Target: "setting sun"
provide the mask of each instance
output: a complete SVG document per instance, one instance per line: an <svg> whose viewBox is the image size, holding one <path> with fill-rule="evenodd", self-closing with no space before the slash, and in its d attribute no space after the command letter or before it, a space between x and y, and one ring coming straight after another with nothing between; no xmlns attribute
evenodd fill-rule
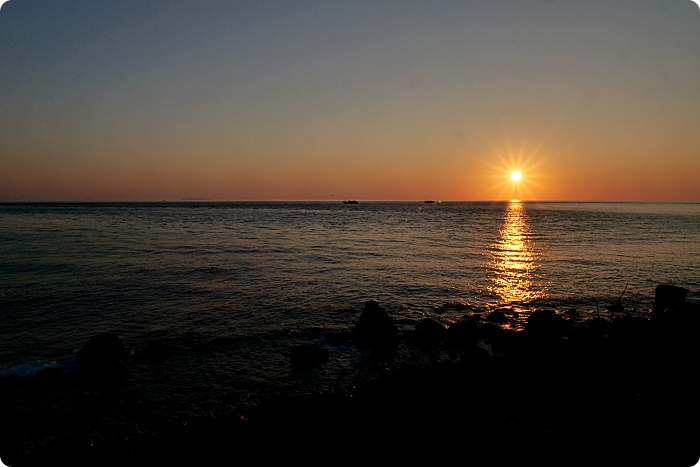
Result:
<svg viewBox="0 0 700 467"><path fill-rule="evenodd" d="M512 171L510 175L511 180L516 181L517 181L521 180L522 176L520 172L518 171Z"/></svg>

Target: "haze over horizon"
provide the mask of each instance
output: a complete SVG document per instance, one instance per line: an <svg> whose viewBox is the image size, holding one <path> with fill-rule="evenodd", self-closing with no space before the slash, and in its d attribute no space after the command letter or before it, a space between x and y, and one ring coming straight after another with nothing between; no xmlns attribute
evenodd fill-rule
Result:
<svg viewBox="0 0 700 467"><path fill-rule="evenodd" d="M516 198L538 200L700 200L700 8L690 0L589 1L519 0L416 2L182 2L9 0L0 11L0 200L148 200L198 198L229 200L342 200L347 198L385 200L488 200ZM514 169L523 173L521 182L508 177Z"/></svg>

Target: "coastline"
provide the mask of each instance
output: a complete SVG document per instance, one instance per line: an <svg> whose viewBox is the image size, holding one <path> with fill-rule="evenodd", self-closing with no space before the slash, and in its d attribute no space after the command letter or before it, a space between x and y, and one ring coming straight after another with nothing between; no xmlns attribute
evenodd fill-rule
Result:
<svg viewBox="0 0 700 467"><path fill-rule="evenodd" d="M511 465L525 461L545 465L693 465L699 456L697 419L700 412L694 388L694 370L699 353L696 332L700 323L700 305L691 303L662 306L657 304L649 316L594 318L574 329L563 314L541 313L538 319L531 318L523 331L514 331L483 323L439 331L426 324L407 336L410 344L428 349L447 346L462 356L457 361L438 361L425 365L391 370L391 346L373 334L372 340L358 340L359 323L351 335L357 345L370 346L377 362L377 375L339 391L301 395L281 395L265 400L251 409L222 416L213 414L167 425L157 433L130 434L89 443L60 436L24 452L15 445L19 433L4 433L0 454L7 466L44 465L60 460L75 465L152 465L166 462L177 465L226 465L298 460L310 463L352 463L370 460L418 462L459 460L471 465ZM63 375L49 368L30 380L5 381L3 388L24 391L31 385L44 391L59 379L89 378L96 398L105 403L119 397L118 380L123 374ZM490 353L477 344L486 342L494 352Z"/></svg>

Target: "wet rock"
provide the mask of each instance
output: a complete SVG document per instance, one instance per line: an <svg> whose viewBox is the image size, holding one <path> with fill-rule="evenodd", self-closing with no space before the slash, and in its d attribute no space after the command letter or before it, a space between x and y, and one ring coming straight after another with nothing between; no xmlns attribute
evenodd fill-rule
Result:
<svg viewBox="0 0 700 467"><path fill-rule="evenodd" d="M499 326L489 323L480 323L478 327L478 337L481 338L491 339L495 337L503 331Z"/></svg>
<svg viewBox="0 0 700 467"><path fill-rule="evenodd" d="M655 288L655 308L659 309L678 308L682 307L684 305L686 296L689 292L687 288L671 285L660 285Z"/></svg>
<svg viewBox="0 0 700 467"><path fill-rule="evenodd" d="M354 343L360 347L381 348L393 347L396 343L396 330L393 320L376 301L371 300L366 303L363 311L355 326L352 337Z"/></svg>
<svg viewBox="0 0 700 467"><path fill-rule="evenodd" d="M617 314L619 316L623 311L624 313L624 306L620 304L617 303L612 305L606 307L606 308L610 313L611 318L615 315Z"/></svg>
<svg viewBox="0 0 700 467"><path fill-rule="evenodd" d="M529 335L546 336L550 337L559 336L564 332L567 327L567 321L553 310L535 310L528 318L524 331Z"/></svg>
<svg viewBox="0 0 700 467"><path fill-rule="evenodd" d="M474 313L463 315L461 318L462 321L469 320L473 320L478 321L482 319L483 319L483 314L480 312L472 312Z"/></svg>
<svg viewBox="0 0 700 467"><path fill-rule="evenodd" d="M473 343L466 347L466 348L460 359L459 364L462 365L471 365L480 362L482 362L490 357L489 352L484 349L480 347L475 343Z"/></svg>
<svg viewBox="0 0 700 467"><path fill-rule="evenodd" d="M626 316L622 317L616 317L611 321L610 328L610 332L616 336L628 338L629 337L633 337L640 338L646 335L649 329L650 322L646 317Z"/></svg>
<svg viewBox="0 0 700 467"><path fill-rule="evenodd" d="M506 354L514 352L517 348L518 344L518 337L520 333L512 330L502 329L498 333L494 334L490 339L492 347L495 352Z"/></svg>
<svg viewBox="0 0 700 467"><path fill-rule="evenodd" d="M417 324L416 329L415 337L420 344L431 345L437 344L443 340L446 336L447 330L445 326L430 318L425 318Z"/></svg>
<svg viewBox="0 0 700 467"><path fill-rule="evenodd" d="M508 321L508 317L502 312L497 310L492 312L487 315L486 319L491 322L498 322L503 323Z"/></svg>
<svg viewBox="0 0 700 467"><path fill-rule="evenodd" d="M426 346L437 345L445 339L447 335L447 328L443 325L431 318L425 318L415 325L415 330L410 330L404 333L407 342L412 345L419 345Z"/></svg>
<svg viewBox="0 0 700 467"><path fill-rule="evenodd" d="M116 334L110 333L100 333L90 338L81 349L76 357L76 362L82 365L84 369L91 370L106 370L115 367L129 358L130 353L124 347L120 339Z"/></svg>
<svg viewBox="0 0 700 467"><path fill-rule="evenodd" d="M328 361L329 357L328 350L318 345L308 344L304 344L300 345L291 346L290 361L293 366L313 366Z"/></svg>
<svg viewBox="0 0 700 467"><path fill-rule="evenodd" d="M478 324L476 320L467 319L450 325L447 330L447 334L446 334L450 344L454 347L464 347L473 343L477 339L478 333Z"/></svg>
<svg viewBox="0 0 700 467"><path fill-rule="evenodd" d="M596 317L591 319L586 322L588 328L593 330L608 333L610 326L610 322L604 319L605 318Z"/></svg>

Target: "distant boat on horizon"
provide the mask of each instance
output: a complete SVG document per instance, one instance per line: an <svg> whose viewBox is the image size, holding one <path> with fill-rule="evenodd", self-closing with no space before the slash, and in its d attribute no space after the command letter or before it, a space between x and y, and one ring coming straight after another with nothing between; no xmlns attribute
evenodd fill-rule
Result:
<svg viewBox="0 0 700 467"><path fill-rule="evenodd" d="M434 203L434 200L425 200L424 203L426 203L430 204Z"/></svg>
<svg viewBox="0 0 700 467"><path fill-rule="evenodd" d="M358 201L354 200L347 200L342 202L344 203L342 204L358 204Z"/></svg>

